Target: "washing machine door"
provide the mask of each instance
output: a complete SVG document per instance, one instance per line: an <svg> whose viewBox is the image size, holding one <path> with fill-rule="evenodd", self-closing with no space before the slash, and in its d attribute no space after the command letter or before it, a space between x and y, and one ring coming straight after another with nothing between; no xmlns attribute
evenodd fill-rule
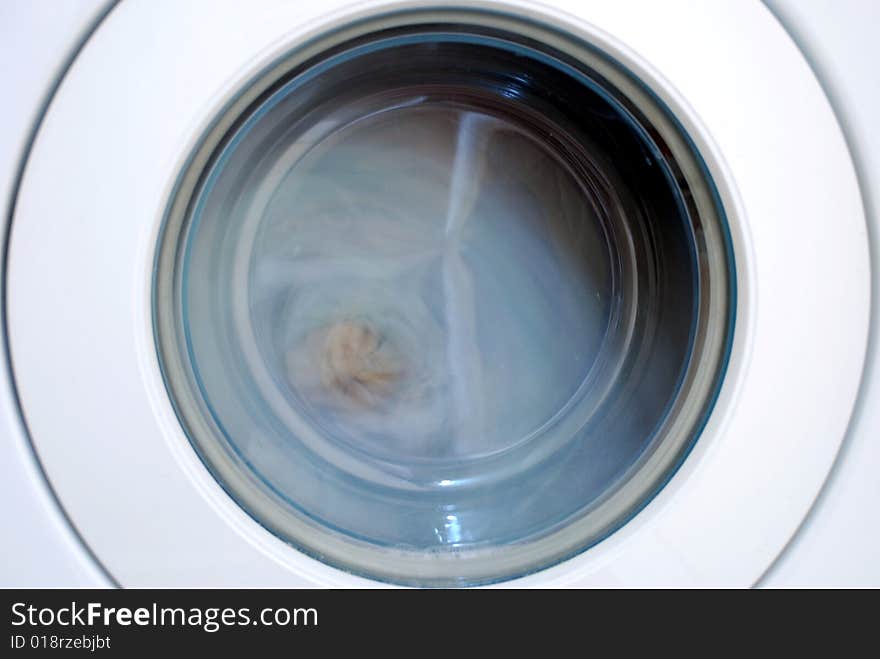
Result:
<svg viewBox="0 0 880 659"><path fill-rule="evenodd" d="M74 61L48 108L25 166L9 239L6 298L11 360L23 418L52 487L80 535L114 580L125 586L406 584L411 585L751 585L763 574L807 514L839 448L856 397L867 340L869 273L865 221L853 168L831 108L803 58L770 13L756 1L723 6L699 3L478 1L440 7L430 2L154 2L123 0L108 14Z"/></svg>

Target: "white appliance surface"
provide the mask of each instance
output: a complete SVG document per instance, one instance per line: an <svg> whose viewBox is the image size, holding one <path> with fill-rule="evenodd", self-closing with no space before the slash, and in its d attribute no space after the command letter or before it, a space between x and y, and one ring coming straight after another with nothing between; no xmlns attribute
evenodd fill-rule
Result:
<svg viewBox="0 0 880 659"><path fill-rule="evenodd" d="M765 586L880 586L880 517L875 513L880 496L880 367L878 358L880 293L880 208L877 203L880 192L880 128L876 122L880 111L880 79L876 67L878 48L876 27L880 22L880 3L867 0L832 2L825 0L768 0L767 4L786 27L807 58L830 100L841 124L859 176L872 250L872 327L860 397L838 459L812 511L789 546L760 582Z"/></svg>
<svg viewBox="0 0 880 659"><path fill-rule="evenodd" d="M79 587L107 585L111 582L82 545L47 485L27 439L12 397L6 350L2 349L4 365L0 385L0 489L4 503L0 508L0 524L4 530L2 585L10 587ZM79 0L55 3L14 0L0 5L0 51L9 65L4 68L3 78L6 91L0 114L0 196L3 201L4 217L9 215L21 163L32 136L34 123L39 119L59 77L85 37L106 10L107 0Z"/></svg>
<svg viewBox="0 0 880 659"><path fill-rule="evenodd" d="M806 586L880 586L880 523L875 512L880 499L880 365L878 361L880 273L877 266L880 226L876 196L880 187L880 130L875 121L880 112L880 79L875 70L878 47L874 28L880 21L880 4L869 0L767 0L768 5L801 49L828 96L844 132L858 174L872 248L872 315L871 335L859 399L837 459L813 507L790 542L757 583L767 587ZM47 482L19 416L7 367L0 377L0 479L0 523L4 530L0 586L112 586L115 579L103 569L79 536ZM79 0L61 3L14 0L0 5L0 51L6 61L19 62L19 67L8 67L3 74L7 92L0 116L0 189L7 218L12 214L19 169L39 120L61 74L82 43L110 6L107 0ZM5 345L1 352L4 363L8 358ZM833 218L829 218L829 231L833 231Z"/></svg>

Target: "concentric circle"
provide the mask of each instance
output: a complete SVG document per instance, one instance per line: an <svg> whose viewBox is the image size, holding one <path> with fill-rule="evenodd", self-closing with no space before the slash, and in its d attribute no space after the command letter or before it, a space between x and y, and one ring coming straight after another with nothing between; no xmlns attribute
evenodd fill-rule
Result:
<svg viewBox="0 0 880 659"><path fill-rule="evenodd" d="M239 103L218 120L183 175L167 219L156 267L155 312L161 364L180 419L204 463L239 504L273 533L328 562L372 577L420 585L475 584L531 573L589 546L621 525L656 493L695 442L720 386L733 326L733 264L723 211L699 154L669 111L599 50L534 25L473 13L464 20L422 24L403 14L379 31L369 21L324 39L318 53L304 61L295 54L244 89Z"/></svg>
<svg viewBox="0 0 880 659"><path fill-rule="evenodd" d="M329 586L376 585L330 565L407 583L479 583L559 563L512 583L519 585L749 586L767 569L807 514L840 445L856 398L867 336L870 282L864 217L853 167L833 113L807 63L773 16L757 1L719 8L686 3L629 5L601 0L558 0L540 6L527 0L468 0L474 11L439 11L431 0L281 1L192 0L184 6L127 0L116 7L86 43L55 93L33 142L17 193L7 252L6 315L10 357L22 415L46 476L79 533L117 582L127 586ZM628 521L585 511L532 545L530 556L503 547L480 564L474 546L460 547L457 577L426 575L424 552L405 548L391 570L371 552L351 552L351 541L317 521L294 528L258 480L249 493L246 468L225 479L194 447L192 427L204 412L184 405L203 396L196 383L174 389L174 404L155 349L157 334L176 352L178 312L157 314L157 243L179 245L187 205L226 135L250 116L249 110L304 64L344 43L391 28L454 24L515 34L515 43L549 55L551 50L604 79L656 133L688 183L705 178L686 134L693 138L724 204L736 258L736 331L719 396L681 469L657 469L655 497L642 486L651 479L621 479L618 501L650 501ZM394 444L367 444L359 437L334 437L335 448L370 447L372 456L394 456ZM687 368L677 400L703 378L714 381L719 372ZM368 346L378 330L413 326L377 323L370 313L357 345ZM696 209L714 206L702 186L690 184ZM273 346L253 324L258 355L273 355ZM700 331L696 331L691 360L699 360ZM590 50L591 43L635 75ZM143 25L163 25L162 40ZM682 428L694 426L670 408ZM156 333L157 321L175 321Z"/></svg>

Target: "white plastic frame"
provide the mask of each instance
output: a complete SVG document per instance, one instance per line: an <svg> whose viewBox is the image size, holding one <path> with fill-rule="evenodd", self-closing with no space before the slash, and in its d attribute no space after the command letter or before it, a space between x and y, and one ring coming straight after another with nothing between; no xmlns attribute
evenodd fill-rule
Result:
<svg viewBox="0 0 880 659"><path fill-rule="evenodd" d="M150 291L155 243L169 195L186 158L217 111L258 70L297 43L366 12L434 4L426 1L264 0L192 0L187 3L122 0L83 49L54 98L27 163L13 221L8 264L8 326L13 367L25 419L39 457L72 522L111 575L125 586L357 585L369 583L304 556L274 537L239 509L205 470L180 428L161 379L152 334ZM553 568L507 583L513 585L750 585L760 576L795 531L818 492L842 440L857 392L868 334L869 268L865 222L854 171L834 115L811 71L780 25L759 2L717 3L556 0L551 6L507 0L455 3L464 6L502 8L554 24L597 44L641 77L678 115L705 157L730 217L737 265L737 326L729 371L714 411L693 453L660 494L630 523L599 545Z"/></svg>

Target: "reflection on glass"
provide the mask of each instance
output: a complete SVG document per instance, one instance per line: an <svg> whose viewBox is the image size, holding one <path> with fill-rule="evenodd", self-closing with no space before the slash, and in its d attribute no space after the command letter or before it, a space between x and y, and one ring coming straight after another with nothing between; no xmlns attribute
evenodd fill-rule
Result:
<svg viewBox="0 0 880 659"><path fill-rule="evenodd" d="M193 442L232 495L282 537L309 550L318 534L353 544L326 559L360 571L360 552L391 552L381 576L408 581L394 566L401 556L457 557L527 545L585 517L637 473L638 466L657 451L678 407L700 329L709 272L687 185L657 136L608 91L609 84L528 48L491 37L433 34L392 38L353 47L295 74L256 104L219 146L189 205L174 266L183 361L212 429L210 437L191 431ZM567 544L587 545L639 507L694 439L686 428L660 470L651 473L629 498ZM426 568L415 583L456 582L454 568ZM552 551L528 556L509 569L525 572L553 558ZM263 497L281 512L266 519L254 497ZM310 526L307 534L279 522L285 514Z"/></svg>

